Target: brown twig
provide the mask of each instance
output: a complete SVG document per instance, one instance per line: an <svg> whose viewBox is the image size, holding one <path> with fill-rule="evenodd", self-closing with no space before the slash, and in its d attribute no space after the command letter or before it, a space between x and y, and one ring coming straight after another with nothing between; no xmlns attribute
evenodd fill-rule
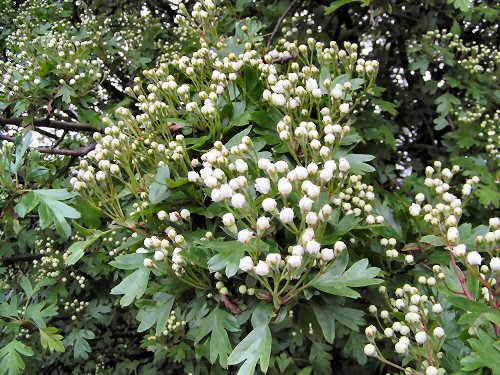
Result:
<svg viewBox="0 0 500 375"><path fill-rule="evenodd" d="M226 307L227 308L230 310L233 315L239 315L242 311L239 306L227 297L227 295L219 294L220 295L220 299Z"/></svg>
<svg viewBox="0 0 500 375"><path fill-rule="evenodd" d="M4 266L8 266L14 263L19 262L29 262L29 261L41 259L43 255L38 253L36 254L20 254L4 259L2 259L1 264Z"/></svg>
<svg viewBox="0 0 500 375"><path fill-rule="evenodd" d="M278 58L272 60L272 63L277 64L283 65L289 61L298 59L298 55L294 54L290 54L292 55L286 57Z"/></svg>
<svg viewBox="0 0 500 375"><path fill-rule="evenodd" d="M280 17L269 39L268 38L267 47L271 46L284 20L291 11L297 6L300 1L301 0L293 0L285 11Z"/></svg>
<svg viewBox="0 0 500 375"><path fill-rule="evenodd" d="M29 148L45 154L59 155L76 156L83 156L87 154L95 148L96 143L92 143L82 147L78 149L58 149L51 147L31 147ZM11 142L15 142L15 138L13 137L2 134L0 134L0 140L6 140Z"/></svg>
<svg viewBox="0 0 500 375"><path fill-rule="evenodd" d="M34 118L31 123L36 127L44 127L48 128L59 129L69 131L84 131L91 132L100 131L93 126L89 124L63 121L46 119L38 118ZM22 121L23 123L24 117L7 118L0 117L0 124L7 125L23 126Z"/></svg>

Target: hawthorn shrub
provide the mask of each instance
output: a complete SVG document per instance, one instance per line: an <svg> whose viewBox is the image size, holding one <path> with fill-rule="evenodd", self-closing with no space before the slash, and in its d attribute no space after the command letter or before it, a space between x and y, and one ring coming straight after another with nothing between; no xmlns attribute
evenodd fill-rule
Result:
<svg viewBox="0 0 500 375"><path fill-rule="evenodd" d="M6 1L1 5L0 166L1 223L0 374L43 373L329 374L333 373L464 374L500 374L500 269L499 168L498 3L462 0L405 2L361 1L140 1L27 1Z"/></svg>

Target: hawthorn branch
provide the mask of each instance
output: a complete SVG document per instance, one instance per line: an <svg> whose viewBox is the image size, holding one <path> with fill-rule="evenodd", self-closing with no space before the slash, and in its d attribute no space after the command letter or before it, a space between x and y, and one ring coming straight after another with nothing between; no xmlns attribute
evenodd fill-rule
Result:
<svg viewBox="0 0 500 375"><path fill-rule="evenodd" d="M267 47L271 46L279 31L284 20L291 11L299 4L300 0L293 0L285 11L280 17L269 39L268 38Z"/></svg>
<svg viewBox="0 0 500 375"><path fill-rule="evenodd" d="M4 259L2 259L1 264L4 266L8 266L15 263L22 262L29 262L35 260L41 259L43 255L38 253L36 254L20 254Z"/></svg>
<svg viewBox="0 0 500 375"><path fill-rule="evenodd" d="M240 307L235 303L226 295L220 294L220 299L226 307L229 311L230 310L233 315L239 315L242 311Z"/></svg>
<svg viewBox="0 0 500 375"><path fill-rule="evenodd" d="M92 143L88 145L81 147L77 149L59 149L51 147L29 147L30 149L35 150L41 153L55 155L75 156L76 157L80 156L84 156L94 149L97 143ZM0 134L0 140L6 140L11 142L15 142L16 138L2 134Z"/></svg>
<svg viewBox="0 0 500 375"><path fill-rule="evenodd" d="M40 127L51 128L61 130L72 131L93 132L100 131L90 124L70 122L65 121L53 120L43 118L34 118L31 123L36 127ZM23 123L24 117L7 118L0 117L0 124L5 125L23 126L22 121Z"/></svg>

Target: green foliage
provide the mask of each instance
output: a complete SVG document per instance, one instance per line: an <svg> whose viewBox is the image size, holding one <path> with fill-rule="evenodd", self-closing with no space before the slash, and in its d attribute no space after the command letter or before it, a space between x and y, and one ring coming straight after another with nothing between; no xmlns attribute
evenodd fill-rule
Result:
<svg viewBox="0 0 500 375"><path fill-rule="evenodd" d="M71 373L156 374L373 374L410 371L419 375L500 373L499 234L500 181L498 3L491 1L450 0L392 1L348 0L307 2L294 0L112 1L6 0L0 3L0 374Z"/></svg>

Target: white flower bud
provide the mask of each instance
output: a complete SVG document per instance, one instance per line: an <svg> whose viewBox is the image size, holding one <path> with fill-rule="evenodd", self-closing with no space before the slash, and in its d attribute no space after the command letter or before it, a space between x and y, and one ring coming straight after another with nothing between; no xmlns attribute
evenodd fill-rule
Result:
<svg viewBox="0 0 500 375"><path fill-rule="evenodd" d="M328 248L323 248L321 251L321 258L325 261L329 261L333 259L334 257L334 252L332 249Z"/></svg>
<svg viewBox="0 0 500 375"><path fill-rule="evenodd" d="M240 260L239 267L242 271L247 272L248 272L254 268L252 267L254 267L252 258L250 256L246 256Z"/></svg>
<svg viewBox="0 0 500 375"><path fill-rule="evenodd" d="M456 242L459 238L460 234L458 229L455 227L450 227L447 232L447 237L448 241L452 242Z"/></svg>
<svg viewBox="0 0 500 375"><path fill-rule="evenodd" d="M420 205L413 203L410 207L409 211L411 215L416 217L417 216L420 214L421 209Z"/></svg>
<svg viewBox="0 0 500 375"><path fill-rule="evenodd" d="M262 232L270 228L270 222L268 218L266 217L260 217L257 221L257 229Z"/></svg>
<svg viewBox="0 0 500 375"><path fill-rule="evenodd" d="M350 165L346 158L340 158L339 163L339 169L340 171L345 173L349 171L350 167Z"/></svg>
<svg viewBox="0 0 500 375"><path fill-rule="evenodd" d="M462 257L466 255L466 245L464 244L460 244L453 247L453 254L458 257Z"/></svg>
<svg viewBox="0 0 500 375"><path fill-rule="evenodd" d="M444 337L445 333L444 329L441 327L436 327L433 331L433 335L437 338L439 339L443 337Z"/></svg>
<svg viewBox="0 0 500 375"><path fill-rule="evenodd" d="M440 314L443 310L442 306L440 305L442 304L437 303L432 306L432 309L433 313L438 314Z"/></svg>
<svg viewBox="0 0 500 375"><path fill-rule="evenodd" d="M155 251L154 254L154 259L157 261L163 261L165 257L165 254L161 251Z"/></svg>
<svg viewBox="0 0 500 375"><path fill-rule="evenodd" d="M339 106L339 109L342 114L346 114L349 113L350 107L348 103L344 103Z"/></svg>
<svg viewBox="0 0 500 375"><path fill-rule="evenodd" d="M239 241L245 244L249 243L251 239L253 236L253 232L247 229L244 229L238 232L238 241Z"/></svg>
<svg viewBox="0 0 500 375"><path fill-rule="evenodd" d="M316 225L316 224L318 220L318 215L314 212L308 212L306 216L306 223L309 225Z"/></svg>
<svg viewBox="0 0 500 375"><path fill-rule="evenodd" d="M367 356L372 357L372 356L375 357L377 356L377 352L375 346L372 344L366 344L364 348L364 352Z"/></svg>
<svg viewBox="0 0 500 375"><path fill-rule="evenodd" d="M186 209L182 209L180 213L181 217L185 220L188 220L190 217L190 211Z"/></svg>
<svg viewBox="0 0 500 375"><path fill-rule="evenodd" d="M254 271L257 275L262 276L266 276L268 275L270 271L268 265L264 262L260 260L257 265L257 266L254 267Z"/></svg>
<svg viewBox="0 0 500 375"><path fill-rule="evenodd" d="M231 213L227 213L223 215L222 220L224 225L229 227L234 225L235 223L235 219L233 214Z"/></svg>
<svg viewBox="0 0 500 375"><path fill-rule="evenodd" d="M241 194L239 193L232 195L231 202L232 206L236 208L241 208L245 205L246 201L245 197Z"/></svg>
<svg viewBox="0 0 500 375"><path fill-rule="evenodd" d="M302 213L304 214L310 211L311 211L314 201L308 197L305 196L299 200L299 206Z"/></svg>
<svg viewBox="0 0 500 375"><path fill-rule="evenodd" d="M255 190L262 194L267 194L271 189L271 184L269 179L267 178L257 178L255 181Z"/></svg>
<svg viewBox="0 0 500 375"><path fill-rule="evenodd" d="M490 262L490 266L491 270L496 272L499 271L500 271L500 258L498 257L493 257Z"/></svg>
<svg viewBox="0 0 500 375"><path fill-rule="evenodd" d="M278 253L269 253L266 257L266 263L270 266L278 266L281 261L281 255Z"/></svg>
<svg viewBox="0 0 500 375"><path fill-rule="evenodd" d="M347 247L343 241L336 241L334 245L334 248L335 252L339 253L345 250Z"/></svg>
<svg viewBox="0 0 500 375"><path fill-rule="evenodd" d="M268 212L272 212L276 210L277 205L276 201L272 198L267 198L263 200L262 205L264 211Z"/></svg>
<svg viewBox="0 0 500 375"><path fill-rule="evenodd" d="M321 245L317 242L313 240L307 242L305 250L309 253L312 254L316 254L320 251Z"/></svg>
<svg viewBox="0 0 500 375"><path fill-rule="evenodd" d="M284 207L286 208L283 208L279 215L281 220L284 224L287 224L293 221L294 217L294 212L292 208Z"/></svg>
<svg viewBox="0 0 500 375"><path fill-rule="evenodd" d="M481 265L482 259L483 259L480 254L476 251L473 251L467 254L467 261L470 265L474 266L477 265Z"/></svg>
<svg viewBox="0 0 500 375"><path fill-rule="evenodd" d="M302 263L302 257L298 255L293 255L289 257L288 256L287 262L290 268L295 268L299 267Z"/></svg>
<svg viewBox="0 0 500 375"><path fill-rule="evenodd" d="M408 346L402 342L397 342L395 345L395 351L399 354L406 354L407 350L408 350Z"/></svg>
<svg viewBox="0 0 500 375"><path fill-rule="evenodd" d="M282 195L287 196L292 192L293 188L292 184L291 184L287 178L283 177L278 182L278 190Z"/></svg>

